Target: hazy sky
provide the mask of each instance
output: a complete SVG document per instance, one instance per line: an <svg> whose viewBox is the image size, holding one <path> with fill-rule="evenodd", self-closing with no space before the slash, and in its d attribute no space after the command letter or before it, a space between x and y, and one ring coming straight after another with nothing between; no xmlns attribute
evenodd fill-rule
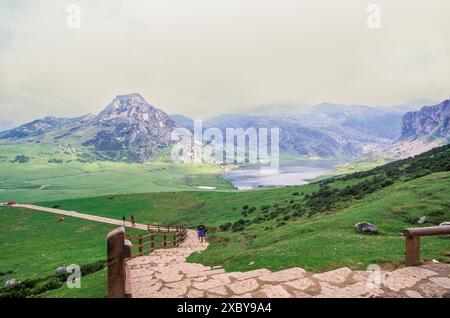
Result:
<svg viewBox="0 0 450 318"><path fill-rule="evenodd" d="M359 0L146 0L71 0L0 0L0 121L21 122L46 115L69 116L100 112L117 94L139 92L151 103L170 113L180 113L200 118L223 112L234 112L258 105L296 103L309 105L325 102L391 105L419 98L442 100L450 95L450 0L371 1ZM67 4L76 3L81 9L81 29L67 28ZM381 8L381 29L367 28L368 7L373 2Z"/></svg>

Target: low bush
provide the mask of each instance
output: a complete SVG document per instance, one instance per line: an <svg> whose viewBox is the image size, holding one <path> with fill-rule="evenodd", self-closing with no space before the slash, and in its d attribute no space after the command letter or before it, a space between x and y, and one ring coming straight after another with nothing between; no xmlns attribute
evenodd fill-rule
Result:
<svg viewBox="0 0 450 318"><path fill-rule="evenodd" d="M221 231L225 231L229 230L232 224L230 222L226 222L228 223L225 223L219 226L219 228Z"/></svg>
<svg viewBox="0 0 450 318"><path fill-rule="evenodd" d="M243 230L245 227L245 223L246 223L244 219L241 219L237 221L232 224L231 229L232 232L235 232Z"/></svg>

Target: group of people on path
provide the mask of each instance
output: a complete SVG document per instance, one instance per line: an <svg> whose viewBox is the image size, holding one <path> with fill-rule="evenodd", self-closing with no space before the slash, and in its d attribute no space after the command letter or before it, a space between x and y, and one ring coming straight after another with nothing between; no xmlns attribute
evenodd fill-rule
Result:
<svg viewBox="0 0 450 318"><path fill-rule="evenodd" d="M135 214L131 214L130 220L132 224L133 228L134 227L136 223L136 219L134 215ZM126 217L124 214L122 217L123 224L124 226L126 221Z"/></svg>
<svg viewBox="0 0 450 318"><path fill-rule="evenodd" d="M207 228L202 224L201 224L197 226L197 235L200 243L206 243L206 238ZM136 221L134 214L131 214L130 220L133 227L135 227ZM125 225L126 221L126 217L124 214L122 217L123 225Z"/></svg>

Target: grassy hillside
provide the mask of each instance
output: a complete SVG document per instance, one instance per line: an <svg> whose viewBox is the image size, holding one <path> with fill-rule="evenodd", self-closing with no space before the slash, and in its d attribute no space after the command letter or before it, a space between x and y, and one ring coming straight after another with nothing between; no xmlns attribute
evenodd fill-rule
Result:
<svg viewBox="0 0 450 318"><path fill-rule="evenodd" d="M239 192L233 191L229 192L221 191L197 191L163 192L137 194L115 195L112 200L106 196L101 196L83 199L75 199L41 202L37 204L50 207L57 205L66 210L72 210L120 219L123 214L129 215L133 212L139 222L146 223L156 223L168 225L186 224L193 227L200 223L205 223L211 226L218 226L223 223L241 218L242 206L250 204L271 204L279 200L287 200L293 198L292 193L301 189L304 193L309 193L318 188L317 184L303 187L293 187L265 190L254 190Z"/></svg>
<svg viewBox="0 0 450 318"><path fill-rule="evenodd" d="M361 269L372 263L401 263L404 258L404 238L398 234L405 228L421 226L416 221L422 216L427 216L428 220L425 225L434 225L445 220L450 220L450 202L448 198L448 190L450 186L450 172L441 172L403 183L399 183L371 194L343 209L334 212L299 217L282 225L276 220L246 226L243 231L219 231L214 233L210 239L211 245L204 253L191 256L190 261L210 265L221 265L228 270L248 270L256 268L265 267L275 270L290 267L297 266L313 271L322 271L343 266ZM448 236L423 238L421 252L423 259L437 259L443 261L450 261L450 240ZM375 224L381 232L377 235L365 235L357 233L353 226L362 220Z"/></svg>
<svg viewBox="0 0 450 318"><path fill-rule="evenodd" d="M232 189L231 183L218 177L220 169L212 166L200 164L194 165L177 165L166 162L156 162L149 164L132 164L97 160L86 153L69 148L40 144L28 144L26 145L0 145L0 201L10 201L31 202L69 198L87 197L104 194L131 193L139 193L157 191L176 191L194 189L201 185L214 186L220 189Z"/></svg>
<svg viewBox="0 0 450 318"><path fill-rule="evenodd" d="M39 295L39 297L46 298L101 298L106 297L107 293L107 272L106 268L96 272L85 277L81 282L81 288L69 288L65 285L64 285L57 289L51 290Z"/></svg>
<svg viewBox="0 0 450 318"><path fill-rule="evenodd" d="M1 216L0 229L0 252L1 256L0 261L0 286L4 286L6 280L14 278L18 281L33 280L42 280L42 284L52 279L54 272L57 267L73 264L86 265L106 260L106 234L115 227L110 225L64 216L65 222L57 221L58 216L50 213L14 208L0 207ZM83 286L84 277L82 278L82 290ZM130 234L133 230L127 230Z"/></svg>
<svg viewBox="0 0 450 318"><path fill-rule="evenodd" d="M199 223L206 223L210 228L211 246L206 252L192 256L192 260L211 265L221 265L228 269L245 270L256 267L269 267L273 269L294 266L299 266L318 271L340 266L363 267L372 262L400 262L403 257L404 240L398 233L406 227L419 226L416 221L422 216L428 216L424 225L435 225L450 219L448 190L450 186L450 146L433 150L417 157L395 162L367 171L328 179L314 184L276 189L238 192L190 192L156 193L115 196L112 200L104 196L81 200L70 200L41 203L48 206L59 205L63 208L118 218L124 213L134 212L140 222L151 223L176 224L184 223L193 226ZM425 239L423 245L424 257L445 258L440 252L450 249L448 238L433 237ZM352 226L359 221L368 221L379 227L381 233L375 237L357 234Z"/></svg>

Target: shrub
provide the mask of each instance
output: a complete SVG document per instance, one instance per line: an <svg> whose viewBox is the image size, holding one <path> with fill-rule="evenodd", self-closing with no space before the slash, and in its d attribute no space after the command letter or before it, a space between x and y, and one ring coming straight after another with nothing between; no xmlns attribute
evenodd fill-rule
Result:
<svg viewBox="0 0 450 318"><path fill-rule="evenodd" d="M83 265L80 266L80 269L83 276L85 276L98 271L101 270L106 267L106 262L102 260Z"/></svg>
<svg viewBox="0 0 450 318"><path fill-rule="evenodd" d="M230 222L226 222L228 223L225 223L219 226L219 228L221 231L225 231L229 230L232 224Z"/></svg>
<svg viewBox="0 0 450 318"><path fill-rule="evenodd" d="M38 295L50 290L53 290L61 287L64 284L58 278L54 277L46 281L45 282L42 286L36 287L31 293L34 295Z"/></svg>
<svg viewBox="0 0 450 318"><path fill-rule="evenodd" d="M48 163L53 163L60 164L65 162L61 159L50 158L49 160L48 158Z"/></svg>
<svg viewBox="0 0 450 318"><path fill-rule="evenodd" d="M9 274L13 273L13 271L11 270L10 270L3 272L4 271L0 271L0 276L8 275Z"/></svg>
<svg viewBox="0 0 450 318"><path fill-rule="evenodd" d="M28 162L30 158L28 156L24 155L17 155L13 161L11 162L14 163L24 163Z"/></svg>
<svg viewBox="0 0 450 318"><path fill-rule="evenodd" d="M237 221L232 224L231 229L232 232L235 232L243 230L245 227L245 220L243 219L241 219Z"/></svg>
<svg viewBox="0 0 450 318"><path fill-rule="evenodd" d="M292 215L294 217L299 217L304 215L305 213L306 212L299 210L297 210L293 212Z"/></svg>

